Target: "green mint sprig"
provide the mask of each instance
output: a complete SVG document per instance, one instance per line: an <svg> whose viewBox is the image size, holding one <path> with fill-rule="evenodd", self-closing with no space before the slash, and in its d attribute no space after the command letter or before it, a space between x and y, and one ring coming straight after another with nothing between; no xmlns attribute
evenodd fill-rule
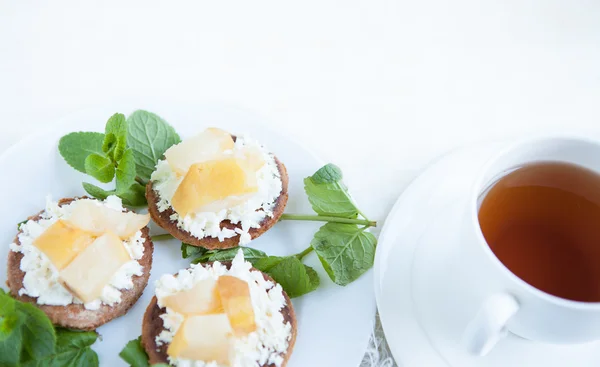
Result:
<svg viewBox="0 0 600 367"><path fill-rule="evenodd" d="M43 367L66 366L79 367L90 366L94 367L99 365L97 354L91 348L97 338L97 334L93 332L80 332L59 328L55 329L46 314L31 304L21 302L14 299L0 288L0 366Z"/></svg>
<svg viewBox="0 0 600 367"><path fill-rule="evenodd" d="M132 367L150 367L148 361L148 357L141 344L141 337L130 341L126 345L120 353L119 356ZM170 367L166 364L161 364L153 364L152 367Z"/></svg>
<svg viewBox="0 0 600 367"><path fill-rule="evenodd" d="M133 112L127 119L123 114L117 113L110 117L106 124L104 134L95 132L76 132L63 136L59 142L59 152L68 164L77 170L93 177L103 183L109 183L115 180L115 190L106 190L88 182L83 182L83 187L89 195L102 200L111 195L115 195L121 198L124 204L130 206L143 206L147 204L145 196L145 187L155 166L166 150L173 145L181 141L174 129L164 120L155 114L141 110Z"/></svg>
<svg viewBox="0 0 600 367"><path fill-rule="evenodd" d="M194 258L193 263L203 263L213 261L231 261L241 248L246 258L255 268L268 274L283 287L290 297L297 297L313 291L318 288L320 282L317 272L312 268L301 263L304 257L314 251L332 281L339 285L344 286L356 280L373 266L377 239L366 229L376 226L376 222L368 219L356 206L342 180L343 176L341 170L333 164L326 164L313 175L304 180L306 194L317 215L283 214L280 220L306 220L327 222L317 231L308 248L298 254L283 257L269 256L262 251L246 247L233 248L222 250L209 250L181 243L182 258Z"/></svg>

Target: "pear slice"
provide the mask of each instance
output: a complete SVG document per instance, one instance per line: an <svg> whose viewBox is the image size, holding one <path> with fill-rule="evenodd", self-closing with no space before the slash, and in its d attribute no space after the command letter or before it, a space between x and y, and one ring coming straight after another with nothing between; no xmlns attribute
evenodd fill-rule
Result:
<svg viewBox="0 0 600 367"><path fill-rule="evenodd" d="M96 300L102 295L103 288L107 285L121 266L132 259L123 244L122 240L116 235L109 232L98 238L71 261L59 274L59 279L71 293L86 303Z"/></svg>
<svg viewBox="0 0 600 367"><path fill-rule="evenodd" d="M176 333L167 350L167 354L173 358L180 358L206 362L207 363L214 361L221 365L229 365L232 345L231 339L232 331L227 315L221 314L190 316L185 320Z"/></svg>
<svg viewBox="0 0 600 367"><path fill-rule="evenodd" d="M142 215L131 212L124 212L112 209L102 205L97 205L93 200L78 200L72 204L72 211L71 215L67 221L70 225L98 236L111 231L122 239L127 239L134 235L137 231L148 225L150 218L149 214Z"/></svg>
<svg viewBox="0 0 600 367"><path fill-rule="evenodd" d="M216 289L216 280L212 279L207 279L199 281L191 289L182 291L164 298L162 302L163 306L169 308L178 313L186 315L218 313L223 313L223 308L220 301L219 295Z"/></svg>
<svg viewBox="0 0 600 367"><path fill-rule="evenodd" d="M91 234L77 228L71 227L63 220L58 220L33 241L33 245L48 257L52 263L58 270L62 270L66 266L83 250L95 240Z"/></svg>
<svg viewBox="0 0 600 367"><path fill-rule="evenodd" d="M223 159L193 164L177 189L171 201L172 206L179 215L184 217L191 213L207 211L217 211L230 208L248 199L247 195L259 191L256 185L248 186L247 172L242 166L244 161L234 158Z"/></svg>
<svg viewBox="0 0 600 367"><path fill-rule="evenodd" d="M257 180L257 173L266 163L263 158L263 154L258 148L252 147L244 147L238 154L239 163L246 173L247 185L253 187L258 185Z"/></svg>
<svg viewBox="0 0 600 367"><path fill-rule="evenodd" d="M223 152L234 148L234 142L230 134L223 130L216 128L208 128L201 133L195 136L169 148L164 154L167 161L175 173L181 176L185 175L192 165L196 163L217 159L221 157Z"/></svg>
<svg viewBox="0 0 600 367"><path fill-rule="evenodd" d="M217 283L217 287L223 307L229 319L230 323L235 335L242 336L246 335L256 330L256 326L254 310L252 306L249 287L247 282L236 277L225 275L218 278Z"/></svg>

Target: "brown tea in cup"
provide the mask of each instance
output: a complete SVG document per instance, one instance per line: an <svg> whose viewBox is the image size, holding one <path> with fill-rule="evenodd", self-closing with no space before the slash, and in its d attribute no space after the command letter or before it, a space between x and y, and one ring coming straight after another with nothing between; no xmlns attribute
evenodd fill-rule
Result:
<svg viewBox="0 0 600 367"><path fill-rule="evenodd" d="M520 167L501 178L488 190L480 205L478 216L481 229L488 245L499 260L514 274L537 289L562 298L585 302L600 302L600 174L577 165L555 162L539 162Z"/></svg>

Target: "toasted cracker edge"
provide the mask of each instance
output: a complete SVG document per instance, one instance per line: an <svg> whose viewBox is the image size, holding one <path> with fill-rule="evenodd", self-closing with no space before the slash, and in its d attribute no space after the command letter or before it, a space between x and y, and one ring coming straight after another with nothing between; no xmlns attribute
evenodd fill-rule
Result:
<svg viewBox="0 0 600 367"><path fill-rule="evenodd" d="M144 255L139 261L145 270L142 276L133 276L134 288L127 290L121 290L122 301L114 306L102 304L99 310L87 310L82 304L72 304L65 306L38 305L35 298L25 295L19 295L19 290L23 288L23 281L25 274L20 268L20 264L23 254L9 250L7 270L7 285L12 296L19 301L30 303L42 310L50 319L53 324L64 328L90 331L116 318L126 314L141 296L148 282L152 266L154 246L148 233L148 227L144 227L142 231L144 239ZM79 198L67 198L59 200L59 205L66 205ZM39 220L43 211L27 219L32 220ZM14 241L19 244L18 234Z"/></svg>

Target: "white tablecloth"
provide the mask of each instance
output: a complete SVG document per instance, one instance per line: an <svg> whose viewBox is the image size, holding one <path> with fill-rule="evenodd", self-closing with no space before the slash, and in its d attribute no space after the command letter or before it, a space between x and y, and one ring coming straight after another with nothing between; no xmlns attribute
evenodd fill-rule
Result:
<svg viewBox="0 0 600 367"><path fill-rule="evenodd" d="M453 148L476 140L558 129L597 129L600 113L600 2L592 0L434 0L412 1L405 0L205 1L104 0L93 1L61 0L0 0L0 146L6 146L30 131L74 110L124 100L144 101L146 105L158 100L221 102L252 109L266 116L278 129L306 143L325 159L340 165L356 198L372 218L383 218L405 186L431 159Z"/></svg>

